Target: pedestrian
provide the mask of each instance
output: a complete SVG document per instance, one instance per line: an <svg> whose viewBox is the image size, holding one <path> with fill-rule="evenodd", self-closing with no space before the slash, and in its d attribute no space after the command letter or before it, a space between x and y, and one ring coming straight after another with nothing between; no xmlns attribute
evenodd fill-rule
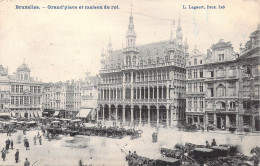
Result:
<svg viewBox="0 0 260 166"><path fill-rule="evenodd" d="M206 148L210 148L210 143L209 145L208 141L206 141Z"/></svg>
<svg viewBox="0 0 260 166"><path fill-rule="evenodd" d="M11 148L13 151L13 140L11 140L10 144L11 142Z"/></svg>
<svg viewBox="0 0 260 166"><path fill-rule="evenodd" d="M29 150L29 142L27 138L26 143L26 150Z"/></svg>
<svg viewBox="0 0 260 166"><path fill-rule="evenodd" d="M40 145L42 145L42 137L40 135L39 140Z"/></svg>
<svg viewBox="0 0 260 166"><path fill-rule="evenodd" d="M8 151L10 148L10 143L11 143L9 139L7 140L8 144Z"/></svg>
<svg viewBox="0 0 260 166"><path fill-rule="evenodd" d="M2 152L1 150L2 154L2 158L4 162L5 161L6 155L6 150L3 148Z"/></svg>
<svg viewBox="0 0 260 166"><path fill-rule="evenodd" d="M34 145L36 145L36 134L33 139L34 139Z"/></svg>
<svg viewBox="0 0 260 166"><path fill-rule="evenodd" d="M19 160L19 150L18 148L15 154L15 160L17 164Z"/></svg>
<svg viewBox="0 0 260 166"><path fill-rule="evenodd" d="M30 163L26 157L26 161L24 162L24 166L30 166Z"/></svg>
<svg viewBox="0 0 260 166"><path fill-rule="evenodd" d="M8 150L9 148L8 140L6 140L5 144L6 142L6 146L5 149Z"/></svg>
<svg viewBox="0 0 260 166"><path fill-rule="evenodd" d="M26 148L26 140L27 140L25 136L24 138L24 145Z"/></svg>
<svg viewBox="0 0 260 166"><path fill-rule="evenodd" d="M37 137L39 137L40 136L39 131Z"/></svg>
<svg viewBox="0 0 260 166"><path fill-rule="evenodd" d="M211 146L217 146L215 139L213 139Z"/></svg>

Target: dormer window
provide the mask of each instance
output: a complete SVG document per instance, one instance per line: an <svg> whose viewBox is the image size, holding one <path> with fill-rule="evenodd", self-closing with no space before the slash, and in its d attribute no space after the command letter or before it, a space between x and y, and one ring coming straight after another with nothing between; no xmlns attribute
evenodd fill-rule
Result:
<svg viewBox="0 0 260 166"><path fill-rule="evenodd" d="M148 64L151 64L151 59L149 57L148 62Z"/></svg>
<svg viewBox="0 0 260 166"><path fill-rule="evenodd" d="M160 63L160 59L161 58L157 57L157 63Z"/></svg>
<svg viewBox="0 0 260 166"><path fill-rule="evenodd" d="M195 57L194 61L194 65L197 65L197 59Z"/></svg>
<svg viewBox="0 0 260 166"><path fill-rule="evenodd" d="M224 54L219 54L219 61L223 61L224 59Z"/></svg>

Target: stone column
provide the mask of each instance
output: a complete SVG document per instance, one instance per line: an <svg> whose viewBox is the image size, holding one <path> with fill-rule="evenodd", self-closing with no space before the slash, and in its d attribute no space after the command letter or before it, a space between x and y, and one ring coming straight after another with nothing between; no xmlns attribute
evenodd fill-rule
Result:
<svg viewBox="0 0 260 166"><path fill-rule="evenodd" d="M218 125L217 124L217 120L216 113L213 114L214 118L214 126Z"/></svg>
<svg viewBox="0 0 260 166"><path fill-rule="evenodd" d="M171 119L171 125L173 128L173 110L172 106L170 111Z"/></svg>
<svg viewBox="0 0 260 166"><path fill-rule="evenodd" d="M159 124L159 108L157 106L157 127Z"/></svg>
<svg viewBox="0 0 260 166"><path fill-rule="evenodd" d="M230 126L230 120L228 115L226 113L226 125L225 123L226 127L228 127Z"/></svg>
<svg viewBox="0 0 260 166"><path fill-rule="evenodd" d="M109 113L109 120L108 118L109 122L111 119L111 107L108 107Z"/></svg>
<svg viewBox="0 0 260 166"><path fill-rule="evenodd" d="M208 123L208 115L209 114L205 113L204 126L205 129L206 127L206 126Z"/></svg>
<svg viewBox="0 0 260 166"><path fill-rule="evenodd" d="M134 107L131 107L131 123L133 123L133 118L134 120L133 115L133 111Z"/></svg>
<svg viewBox="0 0 260 166"><path fill-rule="evenodd" d="M131 100L132 102L134 91L134 90L131 86Z"/></svg>
<svg viewBox="0 0 260 166"><path fill-rule="evenodd" d="M115 114L116 118L115 120L117 124L118 116L118 107L116 107L116 116Z"/></svg>
<svg viewBox="0 0 260 166"><path fill-rule="evenodd" d="M103 119L103 123L105 119L104 114L104 107L102 107L103 116L102 114L103 118L102 116Z"/></svg>
<svg viewBox="0 0 260 166"><path fill-rule="evenodd" d="M148 125L150 125L150 109L148 107Z"/></svg>
<svg viewBox="0 0 260 166"><path fill-rule="evenodd" d="M153 99L155 99L155 88L153 86Z"/></svg>
<svg viewBox="0 0 260 166"><path fill-rule="evenodd" d="M239 116L237 112L236 117L236 126L238 129L239 125Z"/></svg>
<svg viewBox="0 0 260 166"><path fill-rule="evenodd" d="M122 109L123 113L123 123L125 123L125 107L124 105Z"/></svg>
<svg viewBox="0 0 260 166"><path fill-rule="evenodd" d="M168 115L169 111L166 106L166 115L167 113L166 118L166 125L168 129L169 123L169 119Z"/></svg>
<svg viewBox="0 0 260 166"><path fill-rule="evenodd" d="M139 114L140 118L139 121L139 125L141 125L141 121L142 117L141 114L141 110L139 106L139 110L140 116Z"/></svg>
<svg viewBox="0 0 260 166"><path fill-rule="evenodd" d="M148 85L148 99L150 99L150 87Z"/></svg>
<svg viewBox="0 0 260 166"><path fill-rule="evenodd" d="M164 99L164 86L162 86L162 99Z"/></svg>
<svg viewBox="0 0 260 166"><path fill-rule="evenodd" d="M157 84L157 99L159 99L159 88Z"/></svg>
<svg viewBox="0 0 260 166"><path fill-rule="evenodd" d="M122 88L122 92L123 94L122 99L125 99L125 87Z"/></svg>
<svg viewBox="0 0 260 166"><path fill-rule="evenodd" d="M99 117L100 105L99 105L97 110L97 114L96 119L97 117L96 121L100 120L99 119Z"/></svg>

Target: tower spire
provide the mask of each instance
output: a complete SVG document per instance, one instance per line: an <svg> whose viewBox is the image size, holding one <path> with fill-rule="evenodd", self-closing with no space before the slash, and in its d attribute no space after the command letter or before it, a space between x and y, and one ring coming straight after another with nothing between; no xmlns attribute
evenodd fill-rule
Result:
<svg viewBox="0 0 260 166"><path fill-rule="evenodd" d="M132 3L132 0L131 1L131 14L129 18L129 21L128 30L126 35L126 39L127 47L135 47L136 34L134 28L133 18L132 11L132 5L133 7Z"/></svg>
<svg viewBox="0 0 260 166"><path fill-rule="evenodd" d="M131 17L132 15L132 6L133 8L132 0L131 1Z"/></svg>
<svg viewBox="0 0 260 166"><path fill-rule="evenodd" d="M181 31L182 30L181 26L180 13L179 11L179 13L178 26L178 30Z"/></svg>
<svg viewBox="0 0 260 166"><path fill-rule="evenodd" d="M175 20L173 20L171 27L170 41L173 41L174 40L173 35L173 31L175 23Z"/></svg>
<svg viewBox="0 0 260 166"><path fill-rule="evenodd" d="M109 53L112 52L112 48L111 35L109 38L108 49L107 50Z"/></svg>

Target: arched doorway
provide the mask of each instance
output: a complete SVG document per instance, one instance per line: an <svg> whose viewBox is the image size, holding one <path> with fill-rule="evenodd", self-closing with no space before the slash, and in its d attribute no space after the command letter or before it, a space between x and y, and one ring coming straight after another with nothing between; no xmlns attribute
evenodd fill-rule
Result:
<svg viewBox="0 0 260 166"><path fill-rule="evenodd" d="M162 104L159 108L159 123L162 124L166 124L167 115L167 111L165 106L163 105Z"/></svg>
<svg viewBox="0 0 260 166"><path fill-rule="evenodd" d="M116 119L116 109L115 105L111 105L111 113L110 117L111 119L109 120L115 121Z"/></svg>
<svg viewBox="0 0 260 166"><path fill-rule="evenodd" d="M125 120L126 122L130 122L131 120L131 107L128 105L126 105L125 108Z"/></svg>
<svg viewBox="0 0 260 166"><path fill-rule="evenodd" d="M143 105L141 109L141 122L145 124L148 124L148 107L145 105Z"/></svg>
<svg viewBox="0 0 260 166"><path fill-rule="evenodd" d="M134 108L133 113L134 121L137 125L139 123L140 117L140 109L138 105L135 105Z"/></svg>
<svg viewBox="0 0 260 166"><path fill-rule="evenodd" d="M150 123L152 124L156 124L157 122L157 110L156 106L152 105L150 108Z"/></svg>
<svg viewBox="0 0 260 166"><path fill-rule="evenodd" d="M103 109L104 109L102 105L100 105L98 112L98 120L103 120Z"/></svg>
<svg viewBox="0 0 260 166"><path fill-rule="evenodd" d="M110 106L106 105L104 107L104 116L105 120L109 120L109 107Z"/></svg>
<svg viewBox="0 0 260 166"><path fill-rule="evenodd" d="M118 110L117 114L118 118L118 121L123 121L123 106L122 105L118 105Z"/></svg>

